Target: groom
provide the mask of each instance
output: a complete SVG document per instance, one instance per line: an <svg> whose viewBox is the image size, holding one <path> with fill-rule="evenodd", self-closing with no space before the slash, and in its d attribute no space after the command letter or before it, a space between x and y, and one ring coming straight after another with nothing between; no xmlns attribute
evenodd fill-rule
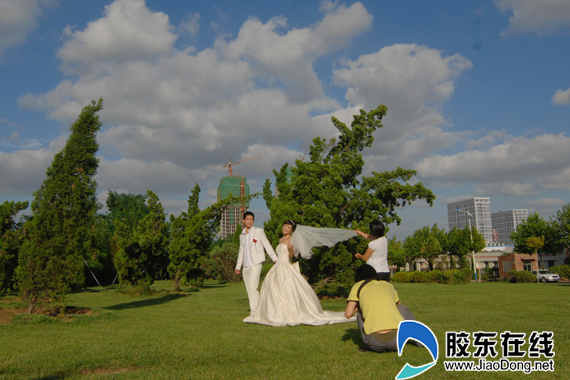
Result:
<svg viewBox="0 0 570 380"><path fill-rule="evenodd" d="M247 211L243 216L244 228L240 236L240 244L238 257L235 271L239 276L243 265L243 276L249 300L250 308L250 312L253 312L257 307L259 299L259 293L258 288L262 266L262 264L265 260L265 250L274 262L276 263L277 257L262 228L254 227L254 213Z"/></svg>

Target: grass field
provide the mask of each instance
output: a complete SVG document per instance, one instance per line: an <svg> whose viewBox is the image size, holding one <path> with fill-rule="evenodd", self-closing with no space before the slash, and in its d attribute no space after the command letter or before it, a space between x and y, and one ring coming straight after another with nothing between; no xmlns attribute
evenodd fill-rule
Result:
<svg viewBox="0 0 570 380"><path fill-rule="evenodd" d="M199 291L183 288L181 294L170 294L172 283L160 282L155 285L160 294L150 297L120 294L115 287L101 289L93 288L68 295L68 305L93 309L93 314L56 319L38 315L17 315L9 324L0 324L0 379L266 379L336 379L346 377L361 379L393 379L405 364L420 365L430 362L431 358L426 348L406 346L401 358L395 353L360 353L360 336L355 323L350 323L316 327L306 326L277 328L243 323L242 319L247 315L248 303L244 285L209 282ZM417 319L430 327L438 338L440 353L438 364L415 379L570 379L570 284L541 284L473 283L468 285L394 284L401 299L412 311ZM514 332L554 331L555 371L525 375L521 372L445 372L445 331L479 331L502 332L506 330ZM338 311L344 310L345 299L321 301L324 309ZM14 306L4 299L0 307ZM496 348L500 356L500 343Z"/></svg>

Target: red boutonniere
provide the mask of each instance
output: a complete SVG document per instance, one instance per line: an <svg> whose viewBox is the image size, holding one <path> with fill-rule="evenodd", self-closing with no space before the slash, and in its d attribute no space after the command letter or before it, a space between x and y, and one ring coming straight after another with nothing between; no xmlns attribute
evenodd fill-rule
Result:
<svg viewBox="0 0 570 380"><path fill-rule="evenodd" d="M252 242L257 243L257 240L255 239L252 240L254 241Z"/></svg>

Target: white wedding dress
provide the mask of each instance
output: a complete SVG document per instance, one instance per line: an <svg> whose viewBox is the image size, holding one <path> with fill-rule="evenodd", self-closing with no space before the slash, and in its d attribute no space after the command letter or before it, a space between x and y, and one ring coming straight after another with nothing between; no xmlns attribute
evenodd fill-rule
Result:
<svg viewBox="0 0 570 380"><path fill-rule="evenodd" d="M344 312L323 311L318 298L309 284L300 273L298 262L292 265L289 258L289 253L285 244L279 244L276 250L278 258L276 263L267 274L261 288L259 302L256 310L248 317L243 320L244 322L275 326L296 326L301 324L310 325L322 325L335 323L354 322L354 318L348 319L344 316Z"/></svg>

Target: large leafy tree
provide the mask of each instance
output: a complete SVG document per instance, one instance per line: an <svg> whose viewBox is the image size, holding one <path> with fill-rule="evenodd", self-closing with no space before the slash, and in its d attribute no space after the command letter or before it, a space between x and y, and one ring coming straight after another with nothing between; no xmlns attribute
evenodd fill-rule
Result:
<svg viewBox="0 0 570 380"><path fill-rule="evenodd" d="M433 270L434 260L443 253L447 243L445 231L434 224L432 227L426 226L415 231L412 235L407 237L404 242L403 247L405 251L411 257L425 259L429 266L429 270Z"/></svg>
<svg viewBox="0 0 570 380"><path fill-rule="evenodd" d="M411 263L413 260L413 258L409 257L403 247L403 242L397 240L397 236L392 236L388 241L388 261L390 265L396 266L396 270L399 271L401 267L405 267L407 263Z"/></svg>
<svg viewBox="0 0 570 380"><path fill-rule="evenodd" d="M30 203L26 202L15 202L5 201L0 207L0 295L3 295L13 290L13 279L18 260L19 251L23 235L21 227L15 220L16 215L21 211L26 209Z"/></svg>
<svg viewBox="0 0 570 380"><path fill-rule="evenodd" d="M459 266L464 267L468 265L466 258L470 252L469 245L469 231L465 229L460 229L456 227L447 232L447 239L446 252L449 258L450 264L450 268L454 270L455 266L454 257L457 257Z"/></svg>
<svg viewBox="0 0 570 380"><path fill-rule="evenodd" d="M171 234L172 238L169 247L169 254L170 262L168 269L174 280L174 289L178 291L181 281L196 287L201 287L204 280L203 264L208 255L208 251L216 236L220 221L222 208L234 199L228 199L217 203L202 210L199 207L199 200L200 186L196 184L188 200L188 207L187 212L183 212L177 217L171 216Z"/></svg>
<svg viewBox="0 0 570 380"><path fill-rule="evenodd" d="M381 219L385 224L400 223L401 219L395 209L421 199L432 205L435 195L420 183L413 184L409 183L416 171L399 168L393 171L379 173L374 171L368 176L362 176L364 162L362 151L371 146L374 140L373 133L382 126L381 122L387 111L386 107L382 105L369 112L360 109L349 127L332 116L332 121L339 134L338 138L327 140L320 138L315 138L310 148L308 160L297 160L291 170L294 176L287 178L287 163L278 171L274 171L279 194L277 198L272 193L270 180L266 180L263 191L263 195L271 217L265 224L267 236L276 245L281 229L281 225L284 220L291 219L301 224L317 227L325 227L359 229L367 231L369 222L374 219ZM335 280L347 285L352 282L354 266L361 264L352 256L356 252L365 252L366 242L361 239L352 239L329 249L313 249L313 259L301 262L304 272L311 282Z"/></svg>
<svg viewBox="0 0 570 380"><path fill-rule="evenodd" d="M556 241L556 245L560 247L560 249L565 249L568 255L570 251L570 203L568 203L563 206L561 210L557 211L555 218L551 219L551 225L553 229L553 234Z"/></svg>
<svg viewBox="0 0 570 380"><path fill-rule="evenodd" d="M167 251L169 240L168 222L166 223L164 210L156 194L148 189L147 198L148 214L135 226L131 228L123 220L115 219L115 234L118 250L115 260L115 265L118 272L120 284L130 285L140 289L144 293L150 292L150 287L154 282L156 276L166 269L167 261Z"/></svg>
<svg viewBox="0 0 570 380"><path fill-rule="evenodd" d="M460 267L464 267L471 264L466 259L475 252L479 252L484 249L486 245L484 237L475 227L470 229L468 225L464 229L460 230L457 227L447 233L446 245L445 248L450 260L451 268L454 269L453 256L457 256Z"/></svg>
<svg viewBox="0 0 570 380"><path fill-rule="evenodd" d="M542 260L542 254L558 254L561 249L555 228L549 223L542 218L536 211L534 214L529 215L527 219L517 226L517 229L511 233L511 238L515 244L514 250L518 253L528 254L531 255L538 252L540 263ZM537 240L528 238L544 238L544 243L542 247L537 249L536 244L528 244L531 242L535 242Z"/></svg>
<svg viewBox="0 0 570 380"><path fill-rule="evenodd" d="M32 205L33 218L25 224L24 228L27 232L27 239L21 248L17 273L17 281L21 296L29 305L29 313L41 298L60 299L70 288L82 286L84 282L84 261L96 265L100 253L97 249L94 241L95 217L99 207L96 197L96 183L93 178L98 167L96 134L101 126L97 113L102 109L102 98L84 107L78 118L71 126L71 133L64 148L54 156L53 162L46 172L46 178L40 187L34 194Z"/></svg>

